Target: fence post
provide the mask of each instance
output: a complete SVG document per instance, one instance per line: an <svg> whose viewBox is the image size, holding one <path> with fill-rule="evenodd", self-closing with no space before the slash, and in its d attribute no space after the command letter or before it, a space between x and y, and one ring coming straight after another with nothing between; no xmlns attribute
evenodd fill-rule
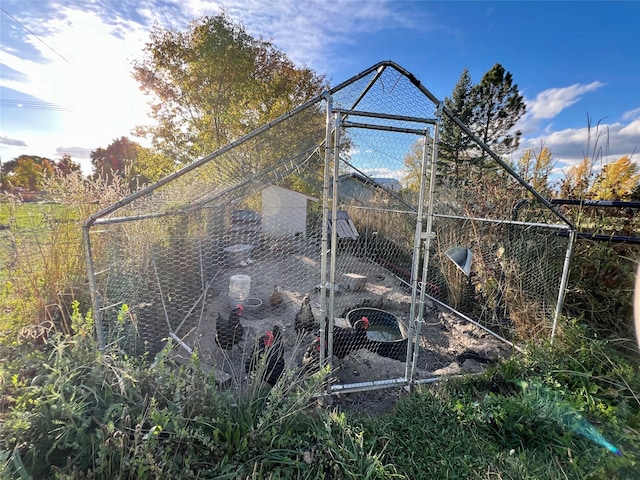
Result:
<svg viewBox="0 0 640 480"><path fill-rule="evenodd" d="M571 261L576 234L576 230L571 230L569 233L569 242L568 244L564 262L563 269L556 307L553 322L551 338L552 345L556 334L557 326L563 305L564 301L570 268Z"/></svg>

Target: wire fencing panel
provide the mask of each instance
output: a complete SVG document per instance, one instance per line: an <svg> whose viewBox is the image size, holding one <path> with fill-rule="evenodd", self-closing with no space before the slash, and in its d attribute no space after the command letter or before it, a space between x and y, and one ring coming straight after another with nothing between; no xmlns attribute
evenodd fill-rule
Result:
<svg viewBox="0 0 640 480"><path fill-rule="evenodd" d="M368 390L433 378L446 355L434 356L445 343L440 306L509 340L549 333L560 287L568 238L554 221L554 214L498 164L481 169L472 163L439 162L434 142L441 119L438 103L409 73L387 63L366 71L307 104L92 217L87 223L86 238L98 328L102 328L103 343L119 341L136 353L157 354L168 341L178 345L173 351L186 358L194 354L216 373L220 385L242 388L252 381L298 383L326 357L333 367L331 391ZM473 255L468 276L460 273L446 254L453 247L467 247ZM131 318L138 334L125 333L120 325Z"/></svg>

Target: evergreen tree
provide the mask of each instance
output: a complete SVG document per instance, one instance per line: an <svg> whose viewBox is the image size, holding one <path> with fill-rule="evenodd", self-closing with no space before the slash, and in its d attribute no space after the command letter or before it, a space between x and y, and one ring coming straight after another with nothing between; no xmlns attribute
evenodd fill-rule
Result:
<svg viewBox="0 0 640 480"><path fill-rule="evenodd" d="M517 122L526 112L526 105L517 85L513 83L512 73L505 71L503 66L497 63L484 75L480 83L473 88L472 94L474 98L472 102L474 107L471 123L471 129L493 152L499 155L508 155L518 148L522 132L513 130ZM480 163L482 167L482 159L487 158L483 155Z"/></svg>
<svg viewBox="0 0 640 480"><path fill-rule="evenodd" d="M448 176L452 175L455 183L460 179L462 163L468 160L469 150L474 142L446 113L442 118L439 133L438 155L439 169L442 175ZM469 71L465 68L459 78L451 97L445 98L444 105L446 109L465 125L470 125L474 108L473 87Z"/></svg>

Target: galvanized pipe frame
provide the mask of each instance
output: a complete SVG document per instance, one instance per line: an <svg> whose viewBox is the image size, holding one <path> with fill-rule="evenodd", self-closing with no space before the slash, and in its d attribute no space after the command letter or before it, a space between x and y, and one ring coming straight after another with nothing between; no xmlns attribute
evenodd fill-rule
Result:
<svg viewBox="0 0 640 480"><path fill-rule="evenodd" d="M547 224L543 223L509 220L503 220L478 217L468 217L456 215L440 214L433 214L433 218L438 218L460 220L482 222L490 223L498 225L506 224L511 225L531 227L536 227L549 229L566 230L571 230L570 226L562 224Z"/></svg>
<svg viewBox="0 0 640 480"><path fill-rule="evenodd" d="M576 231L572 229L569 233L569 241L566 252L563 269L555 311L553 320L551 336L551 343L553 344L556 334L558 324L566 295L566 289L570 271L570 267L573 254L573 250L576 238Z"/></svg>
<svg viewBox="0 0 640 480"><path fill-rule="evenodd" d="M340 113L334 113L334 142L333 154L332 191L331 208L332 220L330 257L329 300L328 319L329 317L328 346L327 352L329 359L329 364L333 367L332 361L333 343L333 335L335 320L334 310L335 302L336 285L335 281L336 277L337 247L338 238L337 233L338 189L339 159L341 128L341 122L342 118ZM323 225L323 229L327 230L328 225ZM321 323L324 321L321 317Z"/></svg>
<svg viewBox="0 0 640 480"><path fill-rule="evenodd" d="M366 70L282 116L154 184L91 216L83 226L83 236L98 344L102 351L105 341L101 321L94 260L92 255L91 228L94 224L128 221L123 218L104 218L118 209L145 195L240 145L322 101L326 101L326 127L324 145L323 225L321 261L321 316L329 318L329 336L325 336L325 321L320 321L321 341L321 364L326 362L325 353L332 350L332 345L322 345L326 339L332 342L336 264L335 248L330 249L327 228L330 213L334 225L337 219L337 185L340 129L346 126L427 136L429 129L415 129L351 122L346 119L351 115L402 121L413 121L435 125L430 188L435 185L435 163L437 159L438 126L443 113L447 115L504 169L545 206L567 225L554 227L571 230L571 239L567 251L554 323L554 334L566 284L575 234L569 221L483 143L410 73L392 62L382 62ZM387 68L392 68L408 78L437 108L437 120L340 109L332 109L332 94L375 72L373 77L352 106L353 109L373 86ZM414 329L411 345L408 349L405 376L401 379L366 382L350 385L334 385L333 391L347 391L351 389L363 389L386 388L390 385L411 384L414 380L420 330L426 298L434 299L428 295L422 285L418 285L418 266L412 265L411 282L412 294L410 327ZM426 231L422 232L423 213L416 214L416 232L414 238L414 264L424 243L426 251L423 267L423 278L427 271L429 244L433 237L432 222L437 215L433 213L433 192L429 192L429 199ZM426 141L423 156L419 207L424 205L424 186L426 175ZM331 161L333 161L333 198L329 199L329 183L331 175ZM337 232L335 228L331 231L331 246L335 247L337 240ZM165 215L149 213L148 218ZM327 298L327 284L331 289ZM332 146L332 133L336 137Z"/></svg>
<svg viewBox="0 0 640 480"><path fill-rule="evenodd" d="M327 326L324 319L328 317L327 308L326 287L328 271L327 254L329 246L328 233L327 229L329 214L328 208L329 202L329 194L330 166L332 157L331 146L332 133L334 130L334 122L332 109L333 103L331 96L325 94L326 112L326 121L324 166L323 187L322 222L321 245L320 298L320 355L319 361L321 366L325 366L327 361L326 354L328 347L326 343L327 337L326 330Z"/></svg>
<svg viewBox="0 0 640 480"><path fill-rule="evenodd" d="M420 238L415 239L417 245L420 241L424 241L424 253L422 278L426 280L429 265L431 240L434 238L433 227L433 214L437 164L438 153L439 123L436 123L430 161L427 154L428 145L428 135L425 139L425 145L422 162L422 176L420 192L422 198L425 186L427 171L427 164L430 168L427 220L426 232L420 232ZM412 317L417 325L415 337L413 341L413 357L411 363L411 369L408 379L411 383L414 381L419 352L421 329L424 322L425 288L419 288L420 299L419 310L416 317ZM421 217L423 215L419 214L416 229L416 235L418 235L418 226L422 225ZM417 264L419 259L419 250L413 262ZM416 289L418 286L417 269L416 272L415 281ZM415 300L412 296L412 312L415 304ZM424 200L419 203L419 207L423 206ZM439 108L438 115L440 119L441 112ZM407 370L409 367L409 362L407 362Z"/></svg>
<svg viewBox="0 0 640 480"><path fill-rule="evenodd" d="M433 148L432 159L437 155L436 141L430 142L429 130L396 129L389 127L380 130L394 131L424 135L424 144L421 171L421 184L417 210L409 212L416 215L411 281L412 294L411 299L409 328L404 377L390 380L377 380L352 384L328 384L327 393L361 391L411 385L417 360L420 330L425 304L425 292L418 284L418 261L423 240L428 239L425 243L427 253L431 236L430 229L432 225L433 198L435 187L435 164L431 164L431 178L429 184L429 212L427 216L427 232L426 237L422 230L423 211L428 170L429 146ZM344 122L342 118L350 115L349 111L335 109L330 113L327 107L327 115L333 117L333 139L330 138L329 119L327 123L327 146L333 141L333 157L325 156L325 175L330 171L329 162L333 162L331 210L331 220L334 226L337 221L338 199L338 180L340 157L340 142L341 128L350 127L368 128L379 130L376 126L371 126ZM331 228L331 249L327 249L325 237L329 226L323 221L323 245L321 266L327 264L326 255L330 253L329 272L329 290L328 309L321 308L321 318L327 311L328 325L328 353L330 366L333 346L335 283L337 252L337 229ZM321 298L326 299L326 274L321 274ZM415 117L402 117L390 115L388 119L404 120ZM321 356L323 352L323 323L321 319ZM428 252L425 257L423 270L428 268ZM431 119L421 119L424 123L433 124ZM375 114L376 118L388 118L383 115ZM329 202L328 188L324 197ZM325 186L328 186L329 179L325 177ZM418 322L418 328L413 326ZM416 303L418 310L416 314Z"/></svg>
<svg viewBox="0 0 640 480"><path fill-rule="evenodd" d="M333 112L338 112L347 116L365 117L382 119L387 120L402 121L419 123L423 123L429 125L437 125L437 119L410 116L389 114L359 110L349 110L336 108Z"/></svg>
<svg viewBox="0 0 640 480"><path fill-rule="evenodd" d="M344 384L332 384L328 386L327 393L348 393L403 386L410 387L415 384L438 382L439 377L416 379L416 371L420 346L420 336L426 302L427 298L481 329L512 348L522 353L526 351L478 322L426 293L426 289L419 285L417 272L420 249L424 247L423 270L423 278L426 278L429 265L430 242L435 236L433 229L433 219L438 218L446 218L543 228L554 230L569 231L570 239L566 254L553 323L552 341L555 333L566 289L574 236L571 223L558 224L466 217L434 213L434 202L438 148L438 123L436 121L431 156L428 155L429 129L421 130L375 125L343 121L352 112L342 109L335 109L333 113L334 122L333 129L333 178L332 221L337 222L337 186L338 173L340 128L360 128L414 134L419 133L425 135L425 145L423 151L421 177L418 207L415 211L397 211L397 213L416 214L416 225L411 280L407 285L411 287L412 293L405 373L401 378ZM329 312L329 353L332 349L334 316L333 311L336 261L335 256L335 249L331 249L330 273ZM426 216L423 211L425 202L426 177L430 172L428 199ZM417 120L413 117L389 116L399 120ZM332 246L337 241L335 229L332 230ZM422 218L427 220L426 230L422 231ZM374 114L375 118L387 118L381 114ZM438 110L438 118L441 118L443 107ZM548 202L542 202L549 210ZM550 208L551 212L557 213L554 208ZM390 209L372 209L383 211ZM325 281L321 287L325 289ZM355 208L370 209L356 206ZM566 220L560 215L560 220ZM430 120L424 122L431 124Z"/></svg>

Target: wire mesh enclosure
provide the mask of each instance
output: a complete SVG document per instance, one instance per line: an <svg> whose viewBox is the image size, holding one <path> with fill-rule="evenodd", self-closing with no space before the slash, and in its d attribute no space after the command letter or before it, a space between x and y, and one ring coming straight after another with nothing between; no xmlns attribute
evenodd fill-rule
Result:
<svg viewBox="0 0 640 480"><path fill-rule="evenodd" d="M357 391L436 379L444 363L440 350L448 332L473 329L476 336L489 336L508 346L535 336L553 334L560 311L573 238L571 224L462 124L408 72L392 62L382 62L233 143L90 217L85 224L85 241L98 340L102 348L110 342L123 342L133 352L155 354L169 342L186 355L196 352L202 363L215 370L221 385L244 386L259 374L266 383L295 382L327 362L333 366L334 380L326 386L329 391ZM439 131L445 118L468 139L483 167L438 160ZM135 322L137 335L122 333L123 312Z"/></svg>

